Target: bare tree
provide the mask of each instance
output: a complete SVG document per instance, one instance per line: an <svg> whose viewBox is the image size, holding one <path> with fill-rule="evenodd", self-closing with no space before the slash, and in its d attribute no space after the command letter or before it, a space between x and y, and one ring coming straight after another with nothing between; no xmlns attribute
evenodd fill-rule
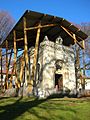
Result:
<svg viewBox="0 0 90 120"><path fill-rule="evenodd" d="M14 20L10 15L8 12L4 11L0 11L0 45L6 37L10 31L14 24Z"/></svg>
<svg viewBox="0 0 90 120"><path fill-rule="evenodd" d="M82 31L84 31L88 36L88 37L85 42L85 63L84 67L86 70L90 70L90 22L86 22L88 23L81 23L81 27ZM89 73L89 75L90 75L90 74Z"/></svg>
<svg viewBox="0 0 90 120"><path fill-rule="evenodd" d="M14 24L14 19L10 16L10 14L7 12L6 11L0 11L0 45L5 40L6 36L8 35ZM2 57L0 58L0 71L1 71L1 76L0 76L0 79L1 79L1 86L2 86L3 81L2 81L2 72L5 71L6 68L6 57L5 54L6 54L6 49L4 49L4 48L2 49ZM2 88L2 87L1 87Z"/></svg>
<svg viewBox="0 0 90 120"><path fill-rule="evenodd" d="M85 50L83 53L83 50L79 50L79 56L82 70L84 67L84 69L89 70L90 70L90 22L85 22L87 23L81 23L80 25L76 24L74 25L77 26L79 28L88 35L88 37L85 41ZM83 65L83 63L84 63L84 64Z"/></svg>
<svg viewBox="0 0 90 120"><path fill-rule="evenodd" d="M88 37L85 41L85 49L84 50L79 47L78 45L74 45L75 53L76 53L75 56L75 63L76 77L77 85L79 83L80 84L81 82L82 89L85 89L85 85L86 83L85 78L89 78L90 76L90 22L86 23L76 24L73 24L80 29L88 35Z"/></svg>
<svg viewBox="0 0 90 120"><path fill-rule="evenodd" d="M85 42L86 49L85 50L89 58L90 58L90 22L86 23L81 23L81 27L82 31L84 31L88 36L88 37ZM89 60L89 62L90 62L90 61Z"/></svg>

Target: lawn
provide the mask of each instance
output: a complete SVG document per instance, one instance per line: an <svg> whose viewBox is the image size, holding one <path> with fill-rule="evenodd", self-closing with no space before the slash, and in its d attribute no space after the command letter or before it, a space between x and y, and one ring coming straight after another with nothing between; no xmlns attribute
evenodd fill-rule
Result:
<svg viewBox="0 0 90 120"><path fill-rule="evenodd" d="M26 98L21 98L15 97L17 98L0 98L0 120L90 120L90 99L85 99L67 98L57 98L49 99L39 100L36 98L30 98L32 97Z"/></svg>

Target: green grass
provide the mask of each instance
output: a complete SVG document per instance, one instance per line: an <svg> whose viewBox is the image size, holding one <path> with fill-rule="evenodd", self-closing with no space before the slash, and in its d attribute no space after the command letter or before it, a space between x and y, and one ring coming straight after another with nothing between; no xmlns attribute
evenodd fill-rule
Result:
<svg viewBox="0 0 90 120"><path fill-rule="evenodd" d="M59 98L49 99L39 100L35 98L0 98L0 120L90 120L90 98L89 100L85 99L85 100L80 99L68 98Z"/></svg>

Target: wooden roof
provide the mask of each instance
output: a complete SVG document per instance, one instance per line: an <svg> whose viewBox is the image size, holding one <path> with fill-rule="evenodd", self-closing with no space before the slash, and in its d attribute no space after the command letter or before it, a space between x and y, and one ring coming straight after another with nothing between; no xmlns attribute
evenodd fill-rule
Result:
<svg viewBox="0 0 90 120"><path fill-rule="evenodd" d="M13 28L1 45L3 47L5 47L5 41L6 39L8 40L9 48L13 47L13 30L16 30L16 35L17 39L25 37L24 36L23 21L23 17L27 18L26 19L27 24L27 28L38 26L37 25L40 21L41 25L54 24L58 24L55 26L42 28L41 31L40 38L40 42L41 42L46 34L48 37L51 41L55 41L55 39L59 36L61 36L63 39L63 44L67 46L71 45L69 44L74 44L74 42L73 38L72 38L63 30L61 26L62 26L68 30L72 35L72 33L76 34L77 41L79 42L83 39L84 41L88 36L78 28L76 27L72 24L66 20L62 18L50 15L45 14L32 11L28 10L27 10L17 23ZM32 29L34 30L27 31L28 45L28 47L34 46L36 38L36 35L37 29ZM23 48L24 46L24 42L22 41L18 41L17 44L17 48Z"/></svg>

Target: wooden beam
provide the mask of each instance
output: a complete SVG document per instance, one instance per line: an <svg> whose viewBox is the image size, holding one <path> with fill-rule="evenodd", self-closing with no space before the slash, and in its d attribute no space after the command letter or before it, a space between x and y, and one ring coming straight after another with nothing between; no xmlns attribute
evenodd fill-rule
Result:
<svg viewBox="0 0 90 120"><path fill-rule="evenodd" d="M16 41L21 41L25 39L23 38L18 38L20 39L16 39Z"/></svg>
<svg viewBox="0 0 90 120"><path fill-rule="evenodd" d="M39 26L41 25L39 24L37 32L36 40L35 47L34 56L32 70L32 80L34 83L33 84L35 87L36 83L35 78L36 72L37 60L38 51L39 43L40 31L41 30Z"/></svg>
<svg viewBox="0 0 90 120"><path fill-rule="evenodd" d="M28 62L29 64L28 55L28 44L27 37L26 24L26 19L27 18L23 17L23 21L24 29L24 54L26 66L26 78L29 83L30 78L29 75L29 67Z"/></svg>
<svg viewBox="0 0 90 120"><path fill-rule="evenodd" d="M40 26L42 25L40 25L35 27L25 28L25 30L32 30L40 28L50 27L57 26L57 24L49 24L45 25Z"/></svg>
<svg viewBox="0 0 90 120"><path fill-rule="evenodd" d="M82 49L84 49L82 45L76 40L76 36L75 39L73 35L72 37L72 35L67 29L62 26L61 27L72 39L73 37L74 43L76 42Z"/></svg>
<svg viewBox="0 0 90 120"><path fill-rule="evenodd" d="M8 89L8 53L7 55L8 49L8 41L6 39L6 72L5 85L5 89Z"/></svg>

